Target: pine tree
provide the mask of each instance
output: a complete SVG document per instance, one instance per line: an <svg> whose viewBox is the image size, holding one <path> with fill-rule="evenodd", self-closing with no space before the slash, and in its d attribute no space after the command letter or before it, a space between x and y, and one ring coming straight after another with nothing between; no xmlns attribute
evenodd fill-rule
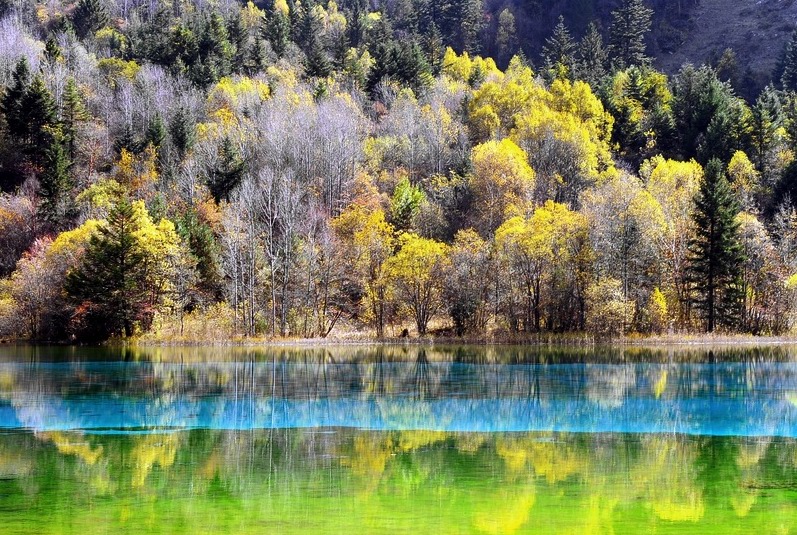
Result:
<svg viewBox="0 0 797 535"><path fill-rule="evenodd" d="M560 16L551 36L545 42L542 53L545 68L551 78L569 78L573 76L574 58L575 44L564 22L564 18Z"/></svg>
<svg viewBox="0 0 797 535"><path fill-rule="evenodd" d="M72 15L72 24L78 37L82 39L102 28L107 25L110 19L108 11L104 4L99 0L80 0L77 5Z"/></svg>
<svg viewBox="0 0 797 535"><path fill-rule="evenodd" d="M612 12L612 23L610 31L610 55L616 68L624 69L630 66L646 66L651 61L646 52L645 38L651 28L653 10L647 7L643 0L623 0L622 5L616 11Z"/></svg>
<svg viewBox="0 0 797 535"><path fill-rule="evenodd" d="M30 83L30 72L27 60L23 57L16 65L13 75L13 83L7 88L0 101L0 109L4 117L8 134L13 138L18 139L25 135L26 129L26 124L23 107L23 100Z"/></svg>
<svg viewBox="0 0 797 535"><path fill-rule="evenodd" d="M511 9L505 8L500 13L498 17L498 25L496 33L496 43L498 54L498 59L503 65L517 49L518 43L516 25L516 19Z"/></svg>
<svg viewBox="0 0 797 535"><path fill-rule="evenodd" d="M277 10L271 14L266 22L264 29L265 36L269 41L274 52L278 58L284 57L290 43L291 29L289 17Z"/></svg>
<svg viewBox="0 0 797 535"><path fill-rule="evenodd" d="M244 63L244 70L250 77L266 70L267 64L267 56L265 42L262 36L258 34L253 39L252 44L247 53Z"/></svg>
<svg viewBox="0 0 797 535"><path fill-rule="evenodd" d="M795 30L786 46L783 61L783 72L781 78L781 83L784 90L797 91L797 30Z"/></svg>
<svg viewBox="0 0 797 535"><path fill-rule="evenodd" d="M172 141L177 151L179 159L182 160L185 156L193 147L196 140L196 127L189 113L183 108L178 108L175 113L169 125L169 133Z"/></svg>
<svg viewBox="0 0 797 535"><path fill-rule="evenodd" d="M21 109L24 122L24 150L32 159L34 163L40 163L44 152L51 142L52 132L57 120L55 103L41 76L36 75L23 96Z"/></svg>
<svg viewBox="0 0 797 535"><path fill-rule="evenodd" d="M460 12L459 17L460 21L459 28L459 34L462 40L462 50L474 55L481 51L480 39L479 38L484 27L484 17L482 0L462 0L459 2Z"/></svg>
<svg viewBox="0 0 797 535"><path fill-rule="evenodd" d="M116 335L132 336L136 325L146 321L149 315L150 293L147 286L146 257L139 245L135 233L139 228L134 207L128 200L122 200L111 210L107 221L91 239L79 268L68 273L65 286L66 293L74 304L84 313L86 326L83 330L89 336L101 339Z"/></svg>
<svg viewBox="0 0 797 535"><path fill-rule="evenodd" d="M51 65L53 65L63 58L63 55L61 49L53 37L49 37L45 42L45 46L44 55L47 62Z"/></svg>
<svg viewBox="0 0 797 535"><path fill-rule="evenodd" d="M39 195L42 199L39 206L39 216L56 229L60 228L70 214L72 208L71 193L73 185L70 174L70 163L64 144L63 136L60 132L56 132L44 153L43 162L43 170L39 177Z"/></svg>
<svg viewBox="0 0 797 535"><path fill-rule="evenodd" d="M696 294L696 304L703 314L708 332L713 332L720 324L732 328L738 320L743 296L740 292L742 267L744 260L743 250L738 236L739 225L736 219L739 209L720 161L714 158L706 166L703 180L695 200L695 210L693 217L697 233L689 243L689 277Z"/></svg>
<svg viewBox="0 0 797 535"><path fill-rule="evenodd" d="M218 150L219 162L209 179L208 184L208 188L216 201L229 200L230 196L233 191L239 184L245 173L245 163L237 149L229 137L224 137Z"/></svg>
<svg viewBox="0 0 797 535"><path fill-rule="evenodd" d="M79 123L88 120L89 115L84 105L82 96L74 79L70 77L67 81L64 91L61 113L61 126L67 146L70 160L74 160L76 152L77 131Z"/></svg>
<svg viewBox="0 0 797 535"><path fill-rule="evenodd" d="M159 149L166 137L166 128L160 114L156 114L149 123L147 129L145 137L145 145L151 144L155 149Z"/></svg>
<svg viewBox="0 0 797 535"><path fill-rule="evenodd" d="M608 55L603 43L602 37L594 23L590 23L584 36L580 42L578 48L577 75L578 78L590 84L593 90L597 89L606 73L606 66Z"/></svg>
<svg viewBox="0 0 797 535"><path fill-rule="evenodd" d="M312 41L306 53L305 70L307 76L324 78L330 75L332 71L332 65L317 36L312 36Z"/></svg>

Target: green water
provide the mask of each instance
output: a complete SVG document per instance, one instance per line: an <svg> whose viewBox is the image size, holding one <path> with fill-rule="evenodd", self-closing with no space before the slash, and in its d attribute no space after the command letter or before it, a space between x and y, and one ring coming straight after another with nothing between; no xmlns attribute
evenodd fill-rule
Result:
<svg viewBox="0 0 797 535"><path fill-rule="evenodd" d="M433 350L315 350L296 353L220 351L187 359L186 350L120 355L101 351L0 349L0 533L243 533L615 533L797 533L797 368L790 348L730 352L577 353L467 348Z"/></svg>

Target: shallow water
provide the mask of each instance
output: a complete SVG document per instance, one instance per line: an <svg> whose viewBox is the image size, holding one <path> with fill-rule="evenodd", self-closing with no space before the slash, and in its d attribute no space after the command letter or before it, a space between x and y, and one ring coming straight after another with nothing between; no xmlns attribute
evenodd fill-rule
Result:
<svg viewBox="0 0 797 535"><path fill-rule="evenodd" d="M0 347L0 533L752 533L797 532L797 352L792 348L750 348L743 350L534 350L518 348L422 348L416 347L253 350L234 348L119 351L107 349Z"/></svg>

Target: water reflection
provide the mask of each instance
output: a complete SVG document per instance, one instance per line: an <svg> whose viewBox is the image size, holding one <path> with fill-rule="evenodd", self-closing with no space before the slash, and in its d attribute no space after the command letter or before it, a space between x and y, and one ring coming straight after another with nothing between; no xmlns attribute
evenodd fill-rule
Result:
<svg viewBox="0 0 797 535"><path fill-rule="evenodd" d="M65 357L57 353L28 355L7 348L0 355L0 429L27 429L37 432L86 431L107 433L202 429L234 430L337 427L382 430L418 430L471 432L523 432L527 431L665 433L708 435L797 437L797 365L786 348L724 354L691 352L585 355L514 349L458 348L438 349L400 347L304 350L242 353L230 350L229 360L186 359L189 349L155 349L156 355L131 352L126 360L103 360L75 349Z"/></svg>
<svg viewBox="0 0 797 535"><path fill-rule="evenodd" d="M795 487L797 440L778 438L691 437L680 435L522 433L496 434L417 431L293 430L222 431L202 430L162 434L92 435L76 432L42 433L17 432L0 436L0 511L5 532L70 533L102 531L258 533L270 529L285 533L342 533L365 529L368 533L517 533L638 533L643 532L750 533L752 529L797 529Z"/></svg>
<svg viewBox="0 0 797 535"><path fill-rule="evenodd" d="M280 350L162 348L119 352L98 348L0 348L0 532L5 533L487 533L784 533L797 529L797 368L791 348L714 351L586 351L485 348L369 347Z"/></svg>

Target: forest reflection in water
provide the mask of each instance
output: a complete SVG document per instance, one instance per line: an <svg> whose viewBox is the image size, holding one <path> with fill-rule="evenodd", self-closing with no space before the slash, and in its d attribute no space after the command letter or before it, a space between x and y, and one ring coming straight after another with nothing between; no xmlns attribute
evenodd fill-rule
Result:
<svg viewBox="0 0 797 535"><path fill-rule="evenodd" d="M371 347L275 350L162 348L118 353L104 348L0 348L0 532L5 533L266 533L667 533L783 533L797 529L797 369L792 348L647 351L493 348Z"/></svg>
<svg viewBox="0 0 797 535"><path fill-rule="evenodd" d="M654 434L456 433L434 431L282 430L242 431L193 430L161 434L94 435L77 432L10 433L0 436L0 517L5 533L86 533L101 532L244 533L351 533L359 530L370 533L611 533L674 532L769 533L797 529L796 471L797 443L794 439L711 437Z"/></svg>

